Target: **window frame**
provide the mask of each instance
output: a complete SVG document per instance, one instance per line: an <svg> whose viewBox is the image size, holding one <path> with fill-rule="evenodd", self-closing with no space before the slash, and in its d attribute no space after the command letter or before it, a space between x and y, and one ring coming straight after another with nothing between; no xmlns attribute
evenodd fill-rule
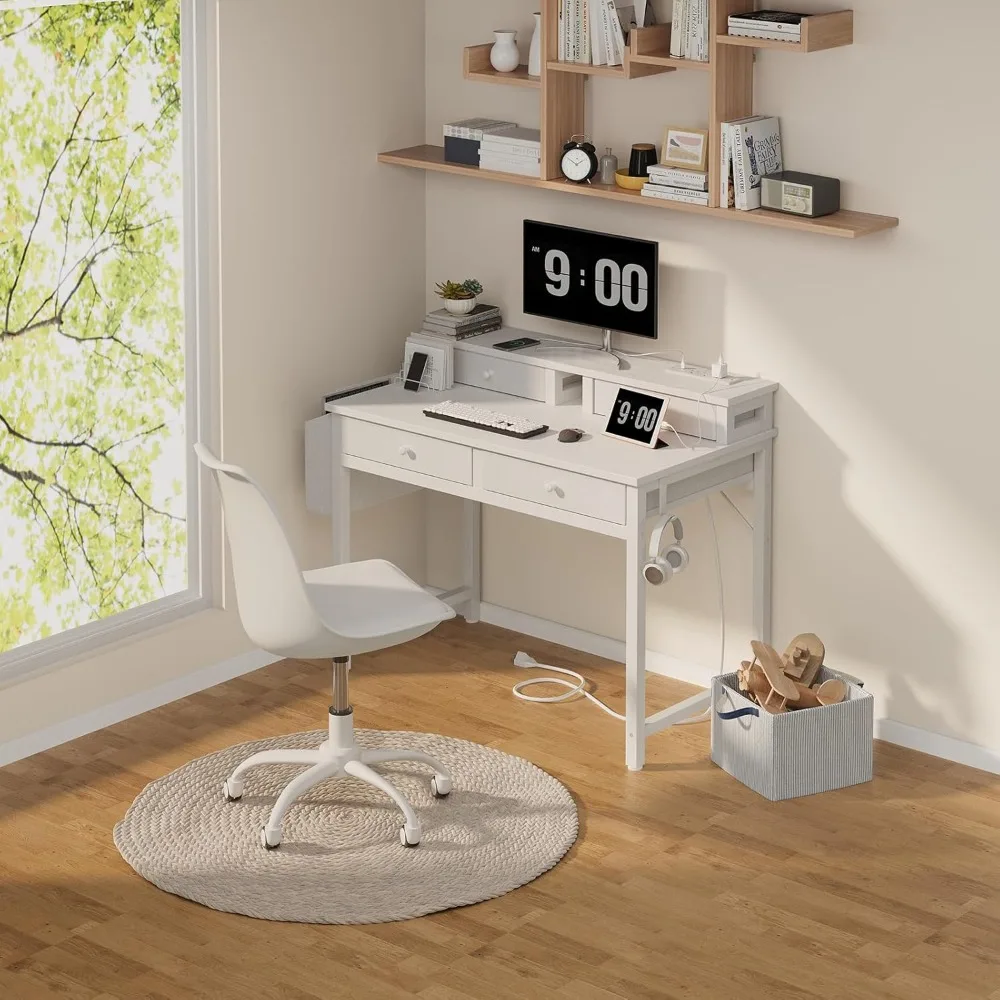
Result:
<svg viewBox="0 0 1000 1000"><path fill-rule="evenodd" d="M218 436L219 297L218 293L217 132L218 0L181 0L181 68L184 213L182 238L184 250L185 396L188 587L183 591L106 618L73 628L0 654L0 685L5 686L28 676L58 668L89 653L137 637L214 606L220 590L221 558L213 549L221 526L201 476L193 445L196 441L214 442ZM0 0L0 11L100 3L107 0Z"/></svg>

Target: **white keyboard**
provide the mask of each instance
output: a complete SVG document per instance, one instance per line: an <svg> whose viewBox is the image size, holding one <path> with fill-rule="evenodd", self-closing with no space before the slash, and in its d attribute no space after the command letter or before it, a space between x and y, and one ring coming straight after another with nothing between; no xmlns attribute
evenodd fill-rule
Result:
<svg viewBox="0 0 1000 1000"><path fill-rule="evenodd" d="M549 426L521 417L512 416L491 410L453 401L446 401L423 410L425 415L432 418L476 428L490 432L521 439L526 439L545 433Z"/></svg>

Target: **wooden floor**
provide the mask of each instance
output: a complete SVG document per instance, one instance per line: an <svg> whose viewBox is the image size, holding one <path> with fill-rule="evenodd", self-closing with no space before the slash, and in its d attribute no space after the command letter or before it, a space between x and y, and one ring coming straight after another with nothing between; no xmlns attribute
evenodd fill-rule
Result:
<svg viewBox="0 0 1000 1000"><path fill-rule="evenodd" d="M279 664L0 771L0 998L83 1000L260 1000L537 998L575 1000L659 998L904 998L908 1000L1000 1000L1000 778L883 744L877 746L875 783L821 796L770 805L728 777L708 761L708 726L689 726L653 737L647 770L632 775L623 768L623 727L588 704L528 705L512 699L510 656L518 647L586 671L607 699L622 704L621 668L491 627L450 623L418 643L356 661L353 698L360 725L435 731L492 745L526 757L558 776L576 795L581 817L580 840L560 866L528 886L488 903L401 923L360 927L321 927L267 923L215 912L159 891L131 872L111 845L111 828L146 782L203 753L240 741L323 726L329 677L323 668L297 662ZM650 710L692 693L685 685L651 678Z"/></svg>

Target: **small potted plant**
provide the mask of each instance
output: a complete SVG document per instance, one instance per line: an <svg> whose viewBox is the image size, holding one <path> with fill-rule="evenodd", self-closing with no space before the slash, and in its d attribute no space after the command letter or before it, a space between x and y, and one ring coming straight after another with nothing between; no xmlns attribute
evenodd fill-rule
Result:
<svg viewBox="0 0 1000 1000"><path fill-rule="evenodd" d="M483 287L477 279L467 279L461 283L450 281L436 284L436 294L444 301L444 305L448 312L457 315L466 315L474 311L478 304L478 297L483 291Z"/></svg>

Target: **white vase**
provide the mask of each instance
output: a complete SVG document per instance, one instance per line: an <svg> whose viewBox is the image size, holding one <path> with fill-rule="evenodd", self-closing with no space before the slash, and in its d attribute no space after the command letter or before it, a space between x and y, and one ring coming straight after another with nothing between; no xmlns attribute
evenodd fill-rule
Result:
<svg viewBox="0 0 1000 1000"><path fill-rule="evenodd" d="M536 78L541 76L541 47L542 37L541 22L542 14L539 12L534 14L535 22L534 30L530 46L528 66L528 75Z"/></svg>
<svg viewBox="0 0 1000 1000"><path fill-rule="evenodd" d="M493 67L497 72L504 73L512 72L517 69L520 63L519 51L516 43L517 33L511 30L498 30L494 32L496 40L490 54L490 60Z"/></svg>
<svg viewBox="0 0 1000 1000"><path fill-rule="evenodd" d="M469 299L457 299L459 300L448 299L444 300L445 307L448 312L455 315L467 315L473 312L478 304L478 297L473 297Z"/></svg>

